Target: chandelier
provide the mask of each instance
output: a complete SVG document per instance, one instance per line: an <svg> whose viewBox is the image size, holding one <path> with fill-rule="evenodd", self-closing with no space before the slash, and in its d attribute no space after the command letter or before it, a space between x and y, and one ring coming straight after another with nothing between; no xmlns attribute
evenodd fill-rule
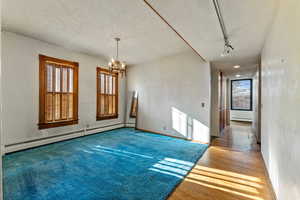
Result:
<svg viewBox="0 0 300 200"><path fill-rule="evenodd" d="M120 73L123 78L123 75L126 75L126 63L121 61L119 61L118 56L119 51L118 53L118 51L120 38L115 38L117 45L116 55L115 60L113 57L111 60L108 64L109 68L110 71L113 72Z"/></svg>

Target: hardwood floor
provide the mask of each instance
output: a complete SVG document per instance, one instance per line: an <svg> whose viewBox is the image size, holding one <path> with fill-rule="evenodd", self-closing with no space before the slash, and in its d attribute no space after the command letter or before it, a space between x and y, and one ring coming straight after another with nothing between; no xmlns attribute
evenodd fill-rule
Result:
<svg viewBox="0 0 300 200"><path fill-rule="evenodd" d="M178 187L174 191L169 198L169 200L253 200L273 200L273 194L269 183L260 151L260 147L256 143L255 138L251 131L251 126L247 124L231 123L231 126L226 128L222 136L213 140L211 146L193 169Z"/></svg>
<svg viewBox="0 0 300 200"><path fill-rule="evenodd" d="M213 140L212 142L212 146L218 146L230 149L230 150L247 151L256 151L260 152L260 147L257 143L255 136L252 131L251 127L251 123L247 122L242 122L232 121L230 122L231 126L226 128L224 131L222 136Z"/></svg>

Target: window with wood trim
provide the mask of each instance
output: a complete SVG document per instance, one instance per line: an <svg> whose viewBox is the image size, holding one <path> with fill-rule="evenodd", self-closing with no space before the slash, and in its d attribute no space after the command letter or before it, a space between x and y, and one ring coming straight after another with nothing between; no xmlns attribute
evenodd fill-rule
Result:
<svg viewBox="0 0 300 200"><path fill-rule="evenodd" d="M40 92L39 107L39 129L42 129L56 127L69 125L78 123L78 68L79 64L77 62L73 62L41 55L39 57L40 64L39 81Z"/></svg>
<svg viewBox="0 0 300 200"><path fill-rule="evenodd" d="M138 101L138 97L137 92L133 92L133 94L131 104L130 117L132 118L136 118L137 116L137 111Z"/></svg>
<svg viewBox="0 0 300 200"><path fill-rule="evenodd" d="M97 120L101 120L108 119L118 118L118 73L110 72L109 70L98 67L97 70Z"/></svg>

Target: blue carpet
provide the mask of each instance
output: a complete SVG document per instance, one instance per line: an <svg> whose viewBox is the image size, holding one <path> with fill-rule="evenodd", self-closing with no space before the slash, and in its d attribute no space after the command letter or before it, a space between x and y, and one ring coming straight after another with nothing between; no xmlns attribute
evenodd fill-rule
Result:
<svg viewBox="0 0 300 200"><path fill-rule="evenodd" d="M149 133L128 128L124 128L61 142L10 154L4 157L4 200L99 200L103 199L114 200L158 200L165 199L180 182L206 150L208 146L183 140Z"/></svg>

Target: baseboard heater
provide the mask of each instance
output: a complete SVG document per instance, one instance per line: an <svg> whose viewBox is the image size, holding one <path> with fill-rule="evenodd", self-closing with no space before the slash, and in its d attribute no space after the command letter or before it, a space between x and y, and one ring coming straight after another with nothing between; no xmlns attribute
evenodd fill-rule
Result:
<svg viewBox="0 0 300 200"><path fill-rule="evenodd" d="M231 117L231 119L229 120L236 121L243 121L252 122L252 119L248 118L236 117Z"/></svg>
<svg viewBox="0 0 300 200"><path fill-rule="evenodd" d="M82 129L66 133L63 134L50 136L36 139L29 140L27 141L10 144L4 146L5 148L5 153L9 153L22 150L31 148L44 145L62 141L71 139L79 137L81 137L106 131L120 128L124 127L124 123L120 123L116 124L110 125L105 126Z"/></svg>
<svg viewBox="0 0 300 200"><path fill-rule="evenodd" d="M136 124L137 123L133 123L127 122L126 124L125 122L125 127L134 128L135 128Z"/></svg>

